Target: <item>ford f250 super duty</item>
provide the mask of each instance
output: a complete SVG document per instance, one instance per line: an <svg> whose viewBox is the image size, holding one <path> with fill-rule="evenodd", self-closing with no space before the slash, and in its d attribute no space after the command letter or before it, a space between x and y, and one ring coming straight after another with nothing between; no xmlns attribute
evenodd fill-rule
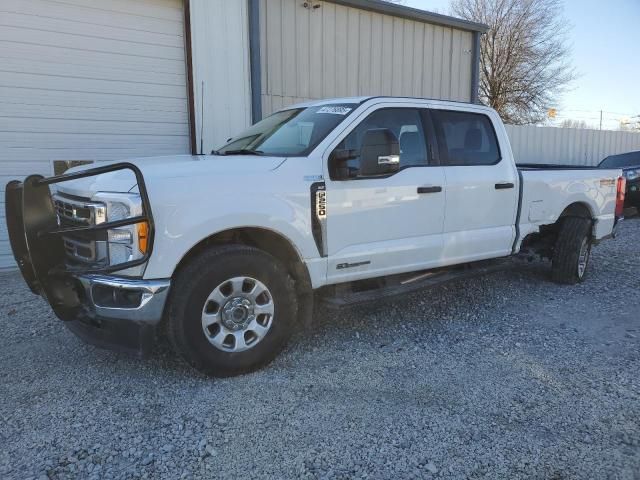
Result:
<svg viewBox="0 0 640 480"><path fill-rule="evenodd" d="M504 127L495 110L479 105L421 99L368 97L327 100L288 107L265 118L208 155L177 155L75 168L64 175L47 178L37 175L6 185L7 223L15 258L32 292L43 296L66 325L79 336L98 345L114 345L143 352L150 350L158 333L166 334L179 354L193 366L211 375L227 376L249 371L270 362L286 344L296 324L310 320L314 298L335 306L366 302L494 268L492 261L525 252L551 260L551 277L559 283L577 283L585 278L592 244L611 236L621 215L625 188L620 170L516 165Z"/></svg>

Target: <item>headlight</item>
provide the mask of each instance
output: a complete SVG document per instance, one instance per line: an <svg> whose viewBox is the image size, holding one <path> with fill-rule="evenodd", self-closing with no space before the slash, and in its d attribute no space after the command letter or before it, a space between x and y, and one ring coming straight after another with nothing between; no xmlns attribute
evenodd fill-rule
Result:
<svg viewBox="0 0 640 480"><path fill-rule="evenodd" d="M110 265L119 264L139 259L147 252L148 226L145 222L140 224L129 225L107 230L106 235L107 252ZM93 196L92 200L104 203L106 207L106 222L112 222L142 215L142 202L139 194L129 193L121 193L99 192Z"/></svg>
<svg viewBox="0 0 640 480"><path fill-rule="evenodd" d="M624 176L629 180L634 180L640 176L640 171L636 170L630 170L624 172Z"/></svg>

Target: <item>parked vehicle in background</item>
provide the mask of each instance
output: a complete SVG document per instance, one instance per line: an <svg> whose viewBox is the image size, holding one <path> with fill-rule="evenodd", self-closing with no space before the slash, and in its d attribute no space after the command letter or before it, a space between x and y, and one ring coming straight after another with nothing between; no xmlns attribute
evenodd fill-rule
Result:
<svg viewBox="0 0 640 480"><path fill-rule="evenodd" d="M178 353L195 367L211 375L228 376L252 370L270 362L286 344L296 324L310 319L314 298L335 306L367 302L490 269L491 263L525 251L550 258L552 278L559 283L573 284L585 279L592 245L613 235L622 210L624 183L620 170L532 165L516 166L504 125L494 110L474 104L407 98L364 97L317 101L288 107L257 123L209 155L146 158L94 168L80 167L61 177L30 176L23 182L10 182L5 190L8 226L13 253L31 290L45 297L57 315L80 337L102 344L118 344L143 351L149 348L159 331L165 331Z"/></svg>
<svg viewBox="0 0 640 480"><path fill-rule="evenodd" d="M640 210L640 151L636 151L609 156L600 162L599 168L607 169L618 168L622 169L623 175L626 180L625 207L634 207Z"/></svg>

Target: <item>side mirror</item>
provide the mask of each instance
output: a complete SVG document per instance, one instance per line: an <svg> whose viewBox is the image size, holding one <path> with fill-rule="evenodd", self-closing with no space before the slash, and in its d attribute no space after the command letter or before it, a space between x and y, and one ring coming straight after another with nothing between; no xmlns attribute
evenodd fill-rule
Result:
<svg viewBox="0 0 640 480"><path fill-rule="evenodd" d="M384 128L367 130L362 140L362 145L360 153L360 176L376 176L394 173L399 170L400 162L400 149L398 140L395 135L391 130Z"/></svg>
<svg viewBox="0 0 640 480"><path fill-rule="evenodd" d="M336 149L331 154L329 158L329 164L330 178L334 180L345 180L352 177L348 163L348 160L358 158L359 154L359 150L345 149Z"/></svg>

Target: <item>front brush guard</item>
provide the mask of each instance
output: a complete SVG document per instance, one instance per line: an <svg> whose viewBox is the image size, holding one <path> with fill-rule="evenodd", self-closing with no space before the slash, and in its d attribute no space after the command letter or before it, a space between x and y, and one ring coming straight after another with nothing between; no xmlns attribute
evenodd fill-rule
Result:
<svg viewBox="0 0 640 480"><path fill-rule="evenodd" d="M129 163L118 163L89 169L83 171L46 178L40 175L32 175L26 178L24 182L12 181L7 184L5 194L6 219L10 243L14 257L26 282L33 293L43 296L50 304L57 316L63 319L73 319L82 305L81 291L74 280L72 275L91 273L107 273L122 270L143 264L147 261L152 252L155 229L148 196L142 173L136 165ZM53 184L114 172L120 170L131 170L135 175L142 203L142 215L130 218L88 226L60 227L49 186ZM83 267L67 266L62 234L82 232L86 236L95 236L109 229L135 224L147 221L149 227L147 252L139 259L112 265Z"/></svg>

